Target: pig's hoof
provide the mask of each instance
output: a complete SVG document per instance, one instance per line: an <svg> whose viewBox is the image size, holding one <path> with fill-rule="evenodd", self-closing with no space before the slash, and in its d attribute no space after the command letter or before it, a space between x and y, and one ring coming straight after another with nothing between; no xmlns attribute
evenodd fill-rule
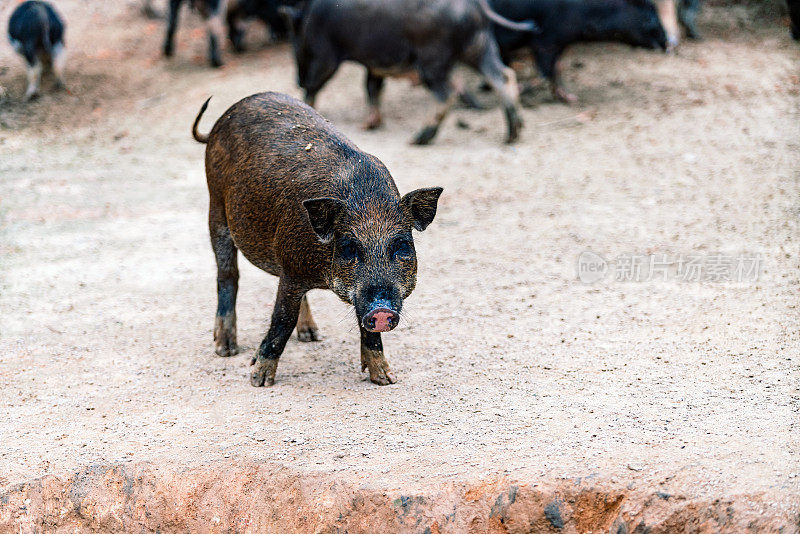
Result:
<svg viewBox="0 0 800 534"><path fill-rule="evenodd" d="M517 117L511 124L508 131L508 134L505 140L506 144L511 144L517 141L519 137L520 130L522 129L522 121Z"/></svg>
<svg viewBox="0 0 800 534"><path fill-rule="evenodd" d="M382 124L382 120L380 117L376 117L370 116L362 125L362 129L367 131L374 130L380 128Z"/></svg>
<svg viewBox="0 0 800 534"><path fill-rule="evenodd" d="M393 373L390 369L387 361L382 357L377 357L377 358L362 354L362 371L369 369L370 381L379 385L387 385L395 383L396 379Z"/></svg>
<svg viewBox="0 0 800 534"><path fill-rule="evenodd" d="M320 341L321 339L318 328L309 326L304 326L302 327L298 327L297 332L297 337L299 341L304 342L309 342Z"/></svg>
<svg viewBox="0 0 800 534"><path fill-rule="evenodd" d="M578 98L575 94L564 91L558 91L556 94L556 98L560 101L568 105L574 105L578 103Z"/></svg>
<svg viewBox="0 0 800 534"><path fill-rule="evenodd" d="M210 59L210 63L211 67L215 68L219 68L223 66L223 62L218 58L215 57Z"/></svg>
<svg viewBox="0 0 800 534"><path fill-rule="evenodd" d="M255 387L270 386L274 385L278 359L256 359L255 367L250 376L250 384Z"/></svg>
<svg viewBox="0 0 800 534"><path fill-rule="evenodd" d="M235 355L239 353L239 348L235 341L229 340L225 340L224 342L216 341L215 352L219 357L230 357Z"/></svg>
<svg viewBox="0 0 800 534"><path fill-rule="evenodd" d="M417 145L428 145L433 139L437 135L438 127L434 125L429 125L425 127L416 135L412 141L412 144Z"/></svg>
<svg viewBox="0 0 800 534"><path fill-rule="evenodd" d="M231 314L226 316L218 316L215 318L214 337L216 354L222 357L227 357L236 355L239 351L236 339L236 322L235 315Z"/></svg>
<svg viewBox="0 0 800 534"><path fill-rule="evenodd" d="M518 124L517 126L509 130L508 134L505 140L506 144L510 144L514 143L518 140L520 127Z"/></svg>
<svg viewBox="0 0 800 534"><path fill-rule="evenodd" d="M374 373L370 369L370 381L378 385L387 385L391 384L396 383L396 379L393 373L389 370L388 365L384 368L377 371L379 372Z"/></svg>

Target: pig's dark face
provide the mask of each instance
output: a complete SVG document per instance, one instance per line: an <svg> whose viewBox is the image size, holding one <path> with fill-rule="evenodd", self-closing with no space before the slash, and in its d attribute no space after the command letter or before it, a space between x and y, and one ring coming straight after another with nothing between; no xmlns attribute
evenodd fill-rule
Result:
<svg viewBox="0 0 800 534"><path fill-rule="evenodd" d="M330 198L311 199L304 202L313 229L322 242L330 243L332 256L328 277L330 288L344 301L353 305L361 325L369 331L380 332L392 330L399 322L404 299L410 295L416 284L417 261L411 229L423 230L431 223L435 215L441 188L418 189L393 202L370 202L356 210L352 209L342 200Z"/></svg>

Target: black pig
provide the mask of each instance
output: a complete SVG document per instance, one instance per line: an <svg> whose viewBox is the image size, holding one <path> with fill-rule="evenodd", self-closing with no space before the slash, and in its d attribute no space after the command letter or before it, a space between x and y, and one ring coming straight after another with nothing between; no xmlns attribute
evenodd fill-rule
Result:
<svg viewBox="0 0 800 534"><path fill-rule="evenodd" d="M787 1L791 23L791 34L794 40L800 40L800 0L787 0Z"/></svg>
<svg viewBox="0 0 800 534"><path fill-rule="evenodd" d="M14 10L9 21L8 34L11 44L18 53L24 57L28 68L28 86L24 97L26 101L35 98L39 92L41 77L44 65L49 65L56 79L56 86L59 90L64 88L63 74L65 56L64 51L64 36L65 26L61 17L49 3L36 0L30 0L22 3Z"/></svg>
<svg viewBox="0 0 800 534"><path fill-rule="evenodd" d="M383 353L380 333L397 327L403 303L415 287L417 263L411 229L424 230L434 219L441 188L418 189L401 197L387 168L375 157L362 151L310 107L287 95L269 92L249 96L230 107L205 136L198 133L197 125L209 101L202 106L193 128L194 139L206 144L206 171L210 196L209 229L218 269L218 304L214 332L217 355L229 356L237 353L235 304L238 286L237 250L259 268L280 278L270 329L253 358L252 386L273 385L279 357L296 325L300 341L318 340L318 333L305 294L313 288L330 288L340 299L354 306L360 331L362 371L368 369L371 381L382 386L396 382Z"/></svg>
<svg viewBox="0 0 800 534"><path fill-rule="evenodd" d="M287 33L283 17L279 15L278 10L280 6L296 4L298 0L189 0L191 6L198 10L206 22L209 45L209 62L214 67L220 67L223 63L220 54L220 47L224 39L224 26L227 21L229 37L235 50L241 52L244 48L243 42L244 34L242 24L245 19L258 18L270 27L274 35L281 36ZM165 56L172 56L174 49L174 36L177 29L179 9L184 0L170 0L168 7L167 27L163 50Z"/></svg>
<svg viewBox="0 0 800 534"><path fill-rule="evenodd" d="M356 61L367 68L366 89L371 113L365 127L374 128L381 124L379 101L385 77L416 73L423 84L434 93L440 104L435 115L413 140L417 144L427 144L433 139L458 94L451 86L450 73L456 62L461 62L479 71L503 98L508 128L507 142L516 141L521 124L517 110L518 93L514 73L503 65L491 32L490 21L523 31L535 31L535 25L529 22L515 23L505 20L491 10L485 0L312 0L302 12L289 10L298 72L298 83L305 91L306 104L313 105L317 94L344 61Z"/></svg>
<svg viewBox="0 0 800 534"><path fill-rule="evenodd" d="M648 0L491 0L492 7L501 15L512 20L534 20L541 30L535 33L517 32L497 25L494 29L503 59L507 62L514 51L525 48L531 51L539 71L550 82L554 96L567 103L575 102L577 97L567 92L561 82L557 61L568 46L576 42L615 41L639 47L667 50L667 38L655 8Z"/></svg>

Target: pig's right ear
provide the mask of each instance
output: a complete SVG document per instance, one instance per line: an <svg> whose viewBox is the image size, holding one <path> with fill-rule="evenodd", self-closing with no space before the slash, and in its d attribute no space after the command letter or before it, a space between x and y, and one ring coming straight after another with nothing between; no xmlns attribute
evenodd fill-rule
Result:
<svg viewBox="0 0 800 534"><path fill-rule="evenodd" d="M322 243L327 243L333 239L335 225L340 216L346 211L346 205L340 199L324 197L302 201L307 212L309 221L314 231Z"/></svg>
<svg viewBox="0 0 800 534"><path fill-rule="evenodd" d="M403 196L400 202L401 206L411 219L412 224L415 229L419 231L424 231L433 220L437 210L438 200L443 190L440 186L432 188L424 188L415 190Z"/></svg>

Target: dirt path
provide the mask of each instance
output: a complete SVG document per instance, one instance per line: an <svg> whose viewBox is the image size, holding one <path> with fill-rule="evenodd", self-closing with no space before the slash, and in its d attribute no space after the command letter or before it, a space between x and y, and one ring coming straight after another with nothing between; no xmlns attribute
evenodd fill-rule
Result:
<svg viewBox="0 0 800 534"><path fill-rule="evenodd" d="M613 46L578 47L567 55L566 79L584 104L570 109L537 94L523 116L527 126L519 145L502 146L502 113L459 110L445 127L433 147L415 149L406 143L434 106L430 95L404 81L389 82L385 102L386 128L370 134L359 129L365 111L361 69L347 65L319 97L319 110L391 170L401 191L437 184L445 188L436 222L417 239L420 268L418 288L408 302L410 319L383 341L400 382L390 387L373 386L359 371L357 331L352 313L329 292L309 295L325 340L312 345L289 341L273 388L255 389L247 383L248 363L270 317L277 280L243 262L238 311L242 355L222 360L212 354L215 268L207 236L203 148L189 138L189 127L203 99L214 95L204 128L238 98L266 88L298 95L288 46L263 47L260 30L250 35L254 50L213 72L204 66L205 42L195 17L185 17L176 59L166 63L158 57L162 27L139 18L134 3L61 1L69 22L71 95L47 95L27 108L14 101L24 89L24 72L6 44L0 47L0 82L13 96L0 110L0 403L0 530L48 521L106 528L230 528L244 517L279 526L293 505L310 515L300 530L363 529L369 513L389 531L450 532L492 526L494 506L518 486L517 526L523 532L531 514L572 531L654 525L663 529L719 525L734 532L749 523L797 532L800 512L799 268L800 49L773 20L753 23L746 10L709 9L703 18L708 39L667 56ZM589 249L619 267L631 255L657 258L759 258L757 282L678 281L673 271L639 282L616 281L616 272L591 285L576 278L578 257ZM180 510L161 523L135 515L148 495ZM202 486L244 506L217 517L196 491ZM249 500L254 487L270 496L260 508ZM102 495L105 489L125 486L127 493Z"/></svg>

